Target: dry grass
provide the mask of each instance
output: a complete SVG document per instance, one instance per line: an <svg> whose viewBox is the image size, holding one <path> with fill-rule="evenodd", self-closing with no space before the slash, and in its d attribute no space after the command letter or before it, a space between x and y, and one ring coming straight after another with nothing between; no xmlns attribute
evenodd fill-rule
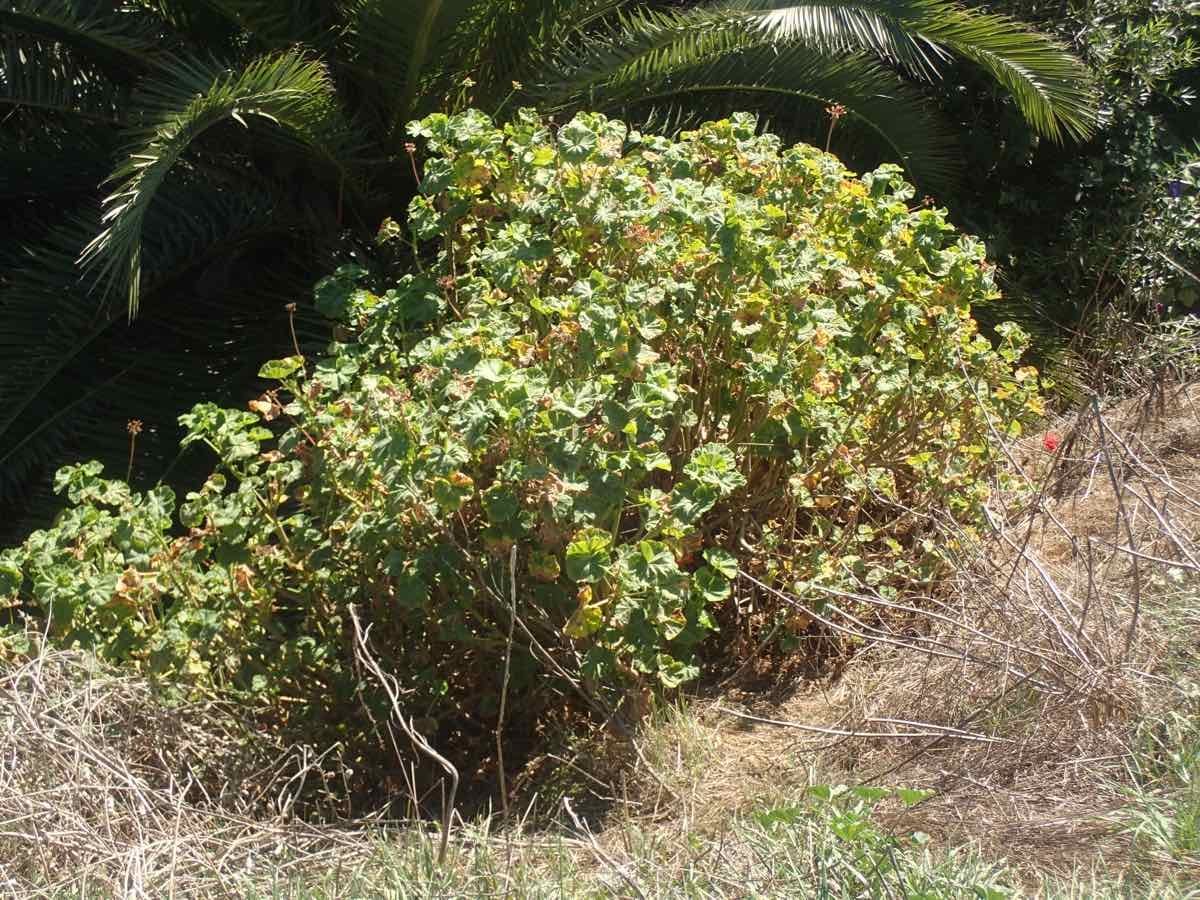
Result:
<svg viewBox="0 0 1200 900"><path fill-rule="evenodd" d="M856 671L845 688L858 715L915 717L1000 738L1004 743L982 745L950 740L931 745L911 760L908 747L874 744L856 747L853 761L843 752L842 764L868 780L891 770L938 790L938 798L917 812L923 825L969 835L998 850L1044 866L1066 866L1101 849L1120 862L1129 842L1113 837L1112 814L1124 804L1125 758L1138 721L1181 703L1170 661L1195 649L1194 636L1173 628L1189 595L1193 612L1200 583L1200 464L1189 448L1200 446L1200 420L1194 403L1200 392L1193 388L1146 401L1130 401L1106 411L1091 406L1073 421L1053 465L1026 465L1024 470L1054 491L1025 514L998 520L995 538L969 552L948 592L957 619L1002 642L986 649L960 629L941 629L947 641L980 660L920 659L896 653L877 666Z"/></svg>
<svg viewBox="0 0 1200 900"><path fill-rule="evenodd" d="M770 693L728 685L685 706L660 709L630 755L586 744L575 757L555 762L567 781L532 805L559 817L558 837L532 837L513 822L501 833L456 821L447 859L438 865L438 836L418 826L385 833L380 821L339 822L331 803L320 826L298 820L293 804L326 766L302 749L266 746L225 709L200 703L166 707L148 684L97 670L79 656L49 652L0 676L0 892L12 896L216 897L221 896L676 896L676 885L692 885L690 896L784 895L813 876L814 853L838 855L816 830L786 848L745 816L752 810L792 803L812 781L917 786L937 792L912 810L881 808L881 820L898 831L923 830L942 848L964 843L1016 864L1033 884L1040 873L1103 865L1118 870L1136 861L1133 842L1117 827L1130 784L1129 749L1142 721L1180 705L1174 661L1200 653L1196 616L1200 614L1200 389L1165 391L1056 423L1065 440L1057 454L1045 452L1038 434L1011 448L1013 473L1034 490L996 492L992 534L972 535L941 522L931 532L958 552L956 569L925 596L886 599L868 588L832 597L805 639L827 646L834 632L859 643L857 654L835 676L806 680L783 674ZM1156 875L1200 878L1195 859L1158 858ZM563 808L561 796L590 793L596 803ZM960 861L980 878L991 878L986 864ZM912 871L925 878L937 865L925 858ZM618 758L627 766L618 774L601 762Z"/></svg>
<svg viewBox="0 0 1200 900"><path fill-rule="evenodd" d="M917 808L890 816L894 827L929 832L946 844L972 842L1029 870L1065 872L1102 854L1113 867L1131 863L1134 847L1118 827L1120 811L1128 801L1130 747L1140 722L1181 704L1183 697L1171 662L1200 648L1195 626L1200 605L1200 387L1168 390L1102 410L1092 406L1055 425L1065 440L1056 455L1044 450L1040 433L1012 447L1012 468L1034 496L1012 490L995 498L994 532L979 539L941 523L937 539L958 545L959 564L931 595L888 601L863 584L860 594L839 596L813 629L813 642L834 631L866 644L843 673L799 684L789 675L773 694L726 689L695 703L686 730L673 721L651 732L652 762L687 802L681 817L701 828L815 780L928 787L937 794ZM1161 862L1165 874L1200 875L1200 859ZM703 748L704 766L687 765L689 746ZM657 790L648 778L641 793Z"/></svg>
<svg viewBox="0 0 1200 900"><path fill-rule="evenodd" d="M313 759L300 750L271 747L249 738L230 713L212 705L190 704L171 707L143 680L112 676L79 655L47 651L0 677L0 890L11 896L108 896L137 897L236 896L252 884L265 859L273 871L298 866L316 868L367 852L360 828L325 828L304 824L290 815L292 804L315 769Z"/></svg>

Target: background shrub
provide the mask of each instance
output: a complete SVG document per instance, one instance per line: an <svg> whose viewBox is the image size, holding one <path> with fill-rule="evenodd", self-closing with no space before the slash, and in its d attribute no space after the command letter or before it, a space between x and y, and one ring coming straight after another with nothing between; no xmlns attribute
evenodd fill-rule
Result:
<svg viewBox="0 0 1200 900"><path fill-rule="evenodd" d="M486 109L499 118L526 104L565 118L580 108L607 110L672 132L751 107L792 138L821 142L866 168L881 160L901 161L928 191L948 189L959 157L955 127L937 116L930 93L955 58L1012 99L1030 128L1054 141L1083 138L1095 128L1095 96L1087 71L1055 42L1001 17L948 0L898 0L833 6L818 16L786 3L715 0L352 0L97 2L93 0L24 0L6 4L0 19L0 361L0 543L14 543L60 510L50 488L54 470L84 454L125 470L125 419L145 422L132 475L141 487L165 478L194 487L206 474L203 455L176 454L178 414L201 400L233 403L264 386L254 377L260 360L287 352L294 334L305 353L317 354L325 337L319 317L298 313L288 330L284 307L342 261L380 266L369 245L382 220L407 205L417 190L404 140L405 121L435 110ZM840 109L833 134L823 108Z"/></svg>
<svg viewBox="0 0 1200 900"><path fill-rule="evenodd" d="M973 137L965 144L966 178L951 203L956 222L987 241L989 257L1000 265L1003 288L1046 353L1070 343L1076 354L1054 375L1102 391L1114 386L1127 366L1139 361L1143 343L1133 323L1149 324L1194 315L1200 301L1200 114L1195 107L1200 86L1200 10L1187 0L1002 0L994 8L1036 23L1069 44L1093 73L1101 94L1098 131L1082 145L1060 148L1027 133L1009 102L964 70L961 84L944 100L949 116L969 127Z"/></svg>
<svg viewBox="0 0 1200 900"><path fill-rule="evenodd" d="M709 124L677 141L635 133L601 115L581 114L557 131L527 111L502 130L477 111L412 123L429 152L406 228L387 224L380 239L413 245L413 273L383 292L368 290L360 270L344 269L317 285L317 308L341 322L327 358L311 363L300 355L267 363L261 373L281 385L237 411L202 403L183 418L188 442L208 445L218 459L212 477L177 508L168 488L135 494L91 463L63 470L57 481L74 505L50 528L0 556L0 596L47 620L55 638L198 686L266 700L276 724L367 748L388 708L354 668L346 607L355 603L387 668L399 674L409 708L440 744L476 762L491 744L513 609L517 617L511 663L514 733L526 734L581 695L604 701L614 690L679 684L699 674L698 646L720 649L718 623L735 620L739 572L821 604L811 589L868 583L891 595L930 576L941 551L922 535L928 516L948 514L971 526L987 496L998 433L1018 434L1022 415L1040 412L1036 370L1015 367L1024 342L1019 328L1002 326L997 348L977 332L970 303L996 296L980 243L955 233L939 210L917 202L895 166L854 177L832 157L804 144L786 148L744 116Z"/></svg>

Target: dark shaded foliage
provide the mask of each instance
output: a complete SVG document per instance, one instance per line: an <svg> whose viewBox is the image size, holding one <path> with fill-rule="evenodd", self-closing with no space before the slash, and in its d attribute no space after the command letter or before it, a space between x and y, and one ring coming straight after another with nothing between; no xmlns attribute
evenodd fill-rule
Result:
<svg viewBox="0 0 1200 900"><path fill-rule="evenodd" d="M1200 63L1200 8L1180 0L1104 0L1082 3L1006 0L993 4L1000 11L1031 21L1069 43L1094 72L1101 92L1099 129L1085 144L1068 148L1040 140L1026 129L1016 108L988 84L964 69L946 81L959 86L943 100L947 116L963 125L966 175L954 203L955 218L967 230L986 237L990 256L999 263L1007 302L997 315L1020 314L1027 327L1072 352L1060 357L1060 374L1080 387L1105 368L1087 345L1113 318L1150 320L1188 315L1200 308ZM1102 356L1115 349L1102 341Z"/></svg>
<svg viewBox="0 0 1200 900"><path fill-rule="evenodd" d="M168 468L183 478L191 460L175 459L176 415L196 400L245 396L258 360L283 353L294 341L285 307L338 259L372 265L371 242L381 221L401 211L414 189L403 129L408 120L430 110L472 104L503 115L532 102L559 116L581 106L619 112L635 121L674 128L745 106L767 113L771 126L822 144L831 102L845 107L832 146L859 167L899 159L923 185L948 184L955 170L954 130L938 117L924 86L954 59L966 60L1013 97L1028 124L1051 139L1087 135L1092 123L1092 91L1079 64L1057 44L992 14L971 13L944 0L876 0L851 6L825 2L656 3L627 0L211 0L201 3L179 0L4 0L0 5L0 368L0 534L22 532L25 512L46 516L50 474L60 463L84 453L120 467L128 456L127 420L145 422L133 462L133 477L152 484ZM299 309L295 324L300 342L317 335Z"/></svg>

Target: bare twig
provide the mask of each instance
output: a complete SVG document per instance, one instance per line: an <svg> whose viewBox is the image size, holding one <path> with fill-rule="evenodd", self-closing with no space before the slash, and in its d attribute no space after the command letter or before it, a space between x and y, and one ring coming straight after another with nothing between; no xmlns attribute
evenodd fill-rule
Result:
<svg viewBox="0 0 1200 900"><path fill-rule="evenodd" d="M450 778L450 788L443 805L438 861L439 865L444 863L448 847L449 836L459 782L459 774L455 766L432 746L422 733L417 730L410 717L406 716L401 701L401 692L397 678L383 669L371 653L368 644L369 628L364 632L355 608L351 603L348 607L355 634L356 656L366 669L371 673L384 689L390 701L394 717L405 734L418 749L442 768Z"/></svg>
<svg viewBox="0 0 1200 900"><path fill-rule="evenodd" d="M645 895L635 880L608 854L601 848L593 833L579 818L571 806L568 798L564 796L562 802L565 810L578 830L585 836L588 846L599 861L608 866L626 883L636 896L645 900Z"/></svg>
<svg viewBox="0 0 1200 900"><path fill-rule="evenodd" d="M1119 483L1105 434L1109 429L1100 408L1098 398L1092 397L1092 408L1097 422L1101 445L1118 509L1120 521L1126 533L1129 547L1136 551L1136 542L1129 516L1126 510L1123 498L1123 486ZM1139 561L1137 555L1131 556L1133 569L1133 606L1125 642L1125 655L1129 654L1138 626L1141 608L1141 582Z"/></svg>
<svg viewBox="0 0 1200 900"><path fill-rule="evenodd" d="M506 711L510 672L511 657L516 621L516 609L517 587L516 577L517 549L515 544L511 549L509 561L510 577L510 618L505 651L502 685L495 736L500 794L503 817L507 820L509 813L505 766L502 734Z"/></svg>
<svg viewBox="0 0 1200 900"><path fill-rule="evenodd" d="M1006 739L989 737L943 726L889 719L867 719L884 723L894 723L918 727L924 730L884 732L842 729L755 716L718 705L713 708L730 716L754 722L831 736L858 738L902 738L935 737L993 744L1012 743Z"/></svg>
<svg viewBox="0 0 1200 900"><path fill-rule="evenodd" d="M106 895L136 897L239 896L266 888L270 874L255 870L254 859L272 859L277 872L320 868L340 858L357 859L368 853L362 826L316 827L279 816L257 799L275 792L261 778L287 785L296 773L280 762L266 762L282 750L264 741L252 752L232 712L215 705L194 703L170 707L160 702L147 681L112 675L76 654L42 650L32 661L0 672L0 882L6 896ZM323 757L283 752L282 757L301 767ZM201 770L211 783L197 780Z"/></svg>

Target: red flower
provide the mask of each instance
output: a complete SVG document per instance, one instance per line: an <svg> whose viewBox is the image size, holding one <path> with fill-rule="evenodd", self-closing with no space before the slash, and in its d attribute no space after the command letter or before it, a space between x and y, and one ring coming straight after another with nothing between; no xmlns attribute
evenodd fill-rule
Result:
<svg viewBox="0 0 1200 900"><path fill-rule="evenodd" d="M1045 450L1052 453L1056 451L1060 445L1062 439L1060 435L1054 432L1047 432L1043 437L1042 442Z"/></svg>

